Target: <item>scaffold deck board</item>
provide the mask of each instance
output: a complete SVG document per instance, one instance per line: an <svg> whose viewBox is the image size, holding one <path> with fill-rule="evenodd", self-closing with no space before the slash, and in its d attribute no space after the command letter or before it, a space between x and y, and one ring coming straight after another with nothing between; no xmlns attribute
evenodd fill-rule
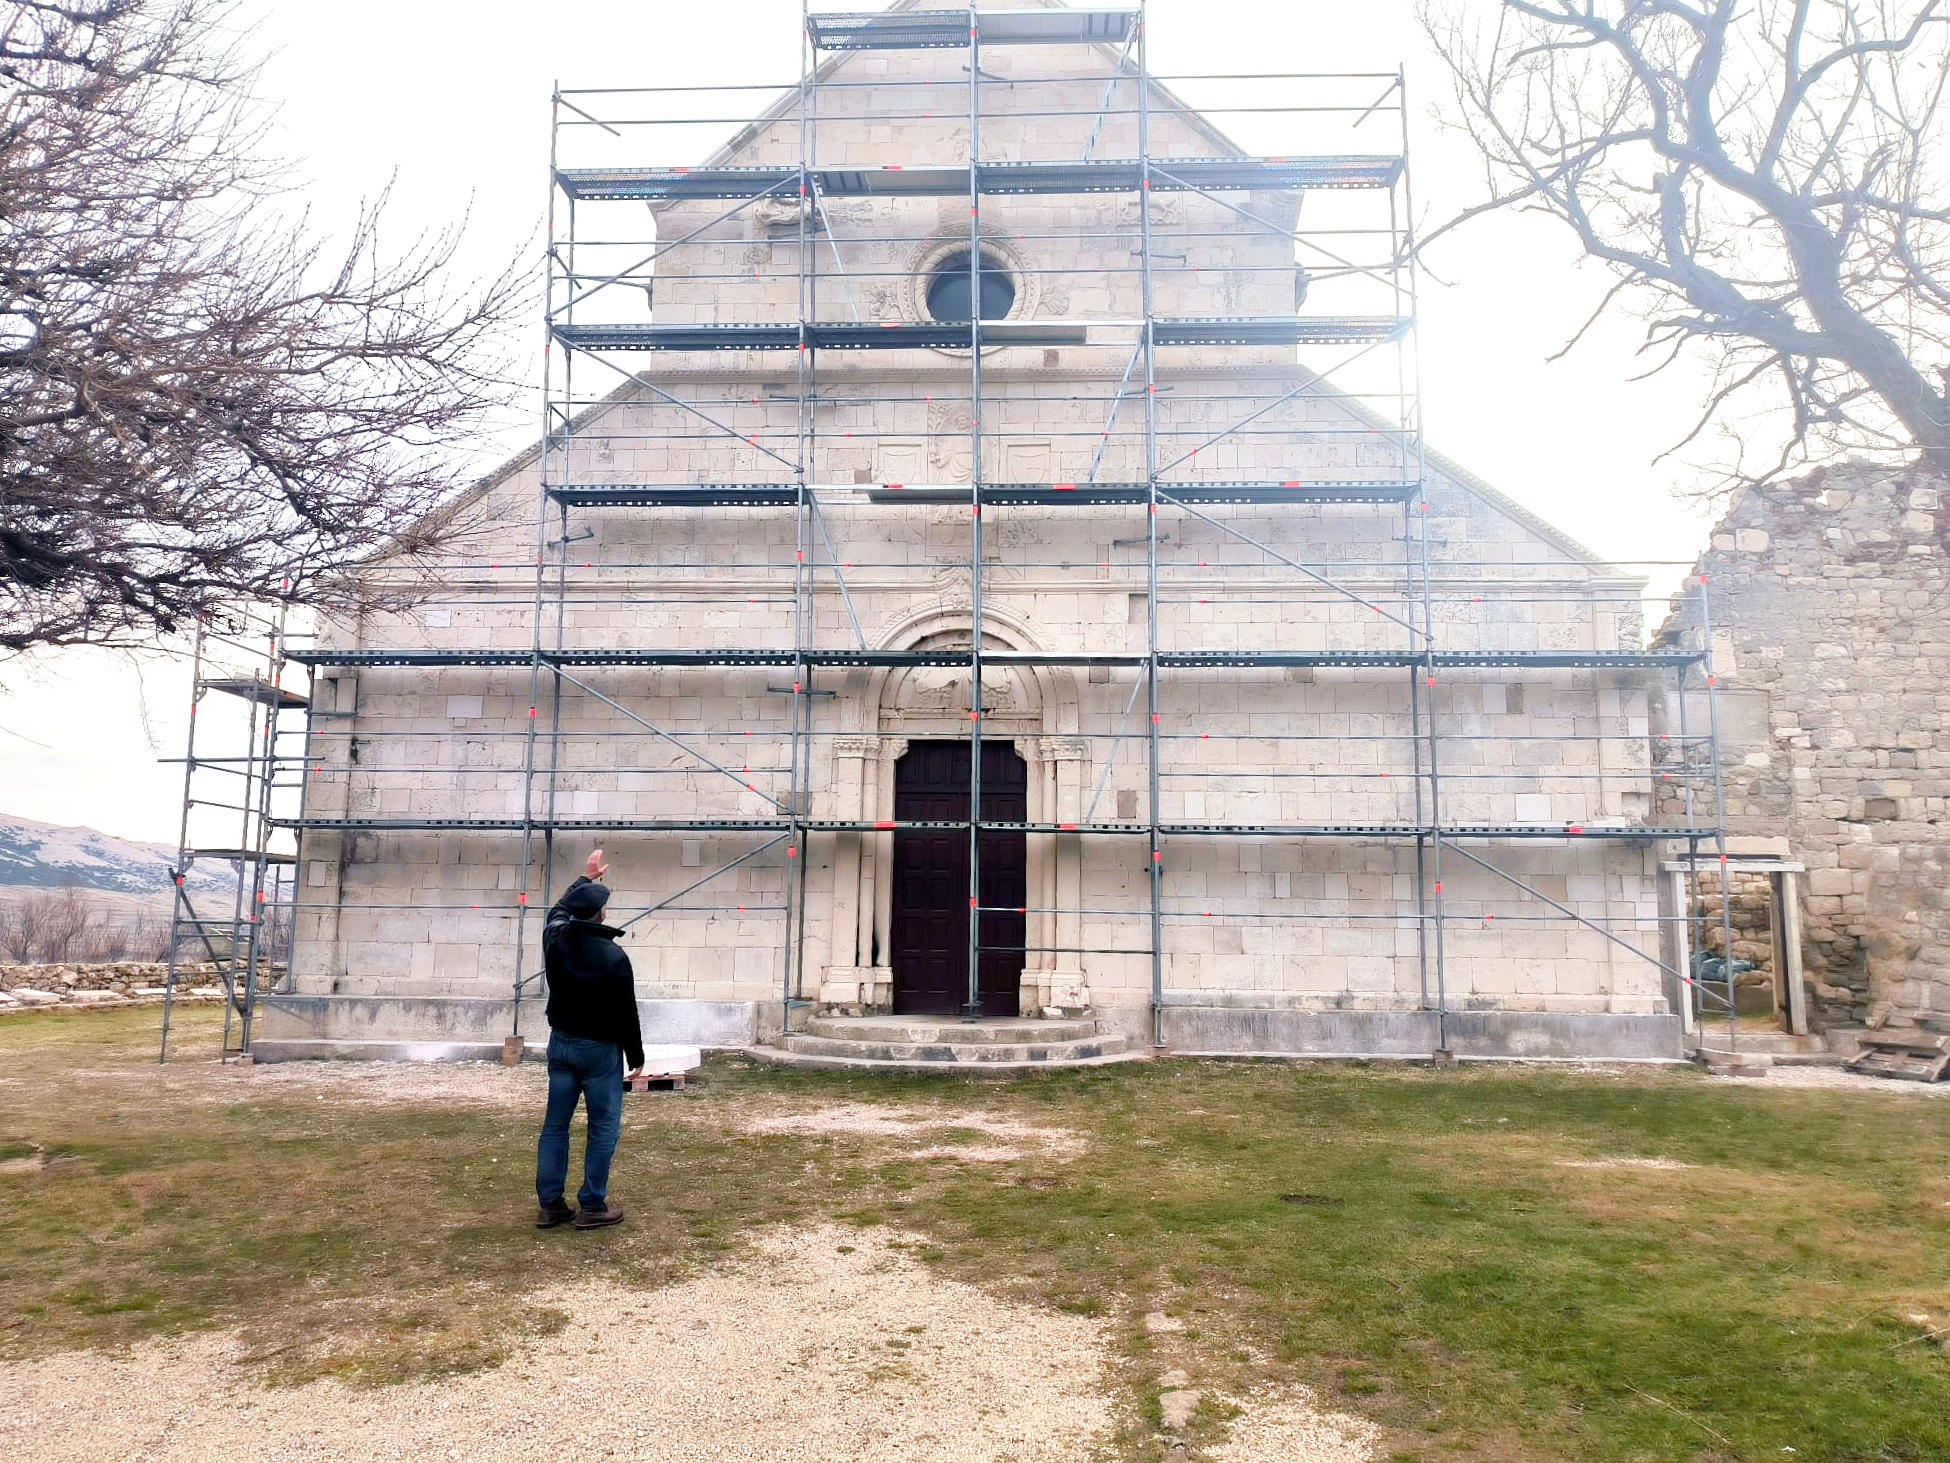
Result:
<svg viewBox="0 0 1950 1463"><path fill-rule="evenodd" d="M760 834L929 831L986 831L1136 838L1150 835L1149 823L1060 823L984 820L975 826L965 820L837 820L766 818L635 819L631 818L549 818L383 817L278 818L276 827L322 831L508 833L529 831L680 833L705 832ZM1656 842L1711 837L1713 829L1633 825L1491 824L1437 825L1405 823L1349 824L1261 824L1165 823L1157 826L1161 838L1225 837L1355 839L1539 840Z"/></svg>
<svg viewBox="0 0 1950 1463"><path fill-rule="evenodd" d="M970 650L775 650L691 649L529 650L335 649L318 648L289 650L290 659L313 666L368 667L520 667L538 663L572 668L601 667L786 668L801 664L836 668L967 668L975 658ZM1668 670L1699 663L1701 652L1468 651L1459 652L1373 651L1158 651L1157 664L1166 669L1314 668L1319 669L1495 668L1527 670ZM1146 654L985 651L981 660L991 665L1142 667L1150 662Z"/></svg>
<svg viewBox="0 0 1950 1463"><path fill-rule="evenodd" d="M298 709L308 706L308 699L302 694L262 678L248 677L214 677L202 679L199 684L202 689L220 692L263 705L286 709Z"/></svg>
<svg viewBox="0 0 1950 1463"><path fill-rule="evenodd" d="M973 331L972 325L913 321L850 321L834 322L553 324L552 333L565 347L593 351L686 351L834 349L969 349ZM1276 316L1154 319L1149 328L1158 347L1216 345L1375 344L1402 339L1412 327L1411 319L1389 316ZM1114 343L1128 350L1130 332L1143 326L1117 327L1114 322L983 321L980 332L984 346L1055 346L1092 344L1091 328L1125 331Z"/></svg>
<svg viewBox="0 0 1950 1463"><path fill-rule="evenodd" d="M953 484L808 484L806 490L820 506L941 504L966 507L972 490L983 506L1144 506L1150 499L1151 489L1143 482L983 484L976 488ZM1308 481L1296 479L1281 481L1160 483L1157 490L1162 504L1241 505L1399 504L1415 496L1424 487L1419 481L1342 479ZM574 507L755 508L798 506L800 489L794 484L568 484L549 487L550 499Z"/></svg>
<svg viewBox="0 0 1950 1463"><path fill-rule="evenodd" d="M1138 25L1138 11L1125 9L1069 9L989 11L969 9L931 9L888 13L882 12L812 13L807 18L807 34L813 46L825 51L967 48L974 37L984 45L1044 44L1114 44L1129 40Z"/></svg>
<svg viewBox="0 0 1950 1463"><path fill-rule="evenodd" d="M803 189L824 197L964 197L971 193L1017 196L1137 192L1148 182L1152 193L1267 191L1389 188L1401 177L1402 158L1387 155L1331 155L1314 157L1138 159L1007 161L848 168L800 168L788 165L561 169L555 179L566 195L579 201L738 201L773 196L798 197Z"/></svg>

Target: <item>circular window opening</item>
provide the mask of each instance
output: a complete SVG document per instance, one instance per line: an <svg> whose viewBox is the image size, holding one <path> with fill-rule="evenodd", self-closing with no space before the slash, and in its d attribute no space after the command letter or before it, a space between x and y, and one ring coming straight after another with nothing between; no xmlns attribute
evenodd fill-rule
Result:
<svg viewBox="0 0 1950 1463"><path fill-rule="evenodd" d="M1006 267L993 255L985 251L981 253L978 271L971 271L971 251L964 249L947 254L931 271L926 293L926 304L930 315L936 322L963 323L971 321L972 272L979 278L980 318L986 320L1006 318L1016 300L1016 286Z"/></svg>

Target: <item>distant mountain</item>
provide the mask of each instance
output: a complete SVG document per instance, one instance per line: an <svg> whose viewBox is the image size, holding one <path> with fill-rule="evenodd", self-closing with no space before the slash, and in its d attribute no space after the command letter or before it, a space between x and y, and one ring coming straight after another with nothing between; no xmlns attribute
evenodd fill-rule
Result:
<svg viewBox="0 0 1950 1463"><path fill-rule="evenodd" d="M87 828L52 825L0 813L0 886L53 888L68 885L142 895L165 893L169 889L170 871L177 850L164 845L127 840ZM235 885L229 864L203 862L193 869L188 888L213 891Z"/></svg>

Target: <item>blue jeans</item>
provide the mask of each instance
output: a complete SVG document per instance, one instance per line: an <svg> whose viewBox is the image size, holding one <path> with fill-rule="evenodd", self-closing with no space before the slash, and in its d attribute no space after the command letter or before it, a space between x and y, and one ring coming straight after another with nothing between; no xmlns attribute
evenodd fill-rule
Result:
<svg viewBox="0 0 1950 1463"><path fill-rule="evenodd" d="M571 1122L579 1097L586 1101L588 1125L579 1207L600 1210L605 1202L611 1164L620 1134L625 1060L620 1046L551 1032L547 1052L549 1091L545 1120L539 1137L536 1188L539 1201L545 1207L562 1200L568 1172Z"/></svg>

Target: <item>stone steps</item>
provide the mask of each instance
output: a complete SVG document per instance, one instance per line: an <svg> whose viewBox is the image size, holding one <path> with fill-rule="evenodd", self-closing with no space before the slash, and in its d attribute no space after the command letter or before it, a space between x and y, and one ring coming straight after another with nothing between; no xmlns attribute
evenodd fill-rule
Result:
<svg viewBox="0 0 1950 1463"><path fill-rule="evenodd" d="M1128 1045L1122 1035L1054 1042L888 1042L837 1039L788 1033L779 1042L785 1050L803 1055L906 1062L930 1061L966 1065L986 1065L1005 1062L1030 1063L1058 1063L1121 1053Z"/></svg>
<svg viewBox="0 0 1950 1463"><path fill-rule="evenodd" d="M814 1017L807 1021L801 1035L832 1040L924 1045L1043 1044L1089 1040L1099 1037L1094 1019L1011 1018L966 1022L956 1020L903 1017Z"/></svg>
<svg viewBox="0 0 1950 1463"><path fill-rule="evenodd" d="M747 1055L777 1066L813 1069L875 1071L914 1071L943 1073L964 1072L994 1074L1086 1068L1149 1060L1149 1053L1141 1050L1130 1050L1098 1056L1052 1060L958 1062L932 1059L914 1060L817 1055L792 1051L773 1046L757 1046L747 1049Z"/></svg>
<svg viewBox="0 0 1950 1463"><path fill-rule="evenodd" d="M1144 1059L1149 1053L1131 1050L1126 1036L1099 1032L1093 1020L1000 1019L970 1022L942 1018L872 1017L813 1017L801 1029L775 1036L769 1045L751 1049L758 1058L786 1065L873 1069L1010 1071L1100 1064Z"/></svg>
<svg viewBox="0 0 1950 1463"><path fill-rule="evenodd" d="M1770 1058L1773 1065L1840 1066L1846 1058L1821 1035L1798 1035L1777 1031L1752 1032L1743 1030L1737 1034L1736 1048L1739 1055ZM1716 1028L1709 1023L1701 1034L1700 1045L1717 1052L1727 1048L1727 1034L1723 1026Z"/></svg>

